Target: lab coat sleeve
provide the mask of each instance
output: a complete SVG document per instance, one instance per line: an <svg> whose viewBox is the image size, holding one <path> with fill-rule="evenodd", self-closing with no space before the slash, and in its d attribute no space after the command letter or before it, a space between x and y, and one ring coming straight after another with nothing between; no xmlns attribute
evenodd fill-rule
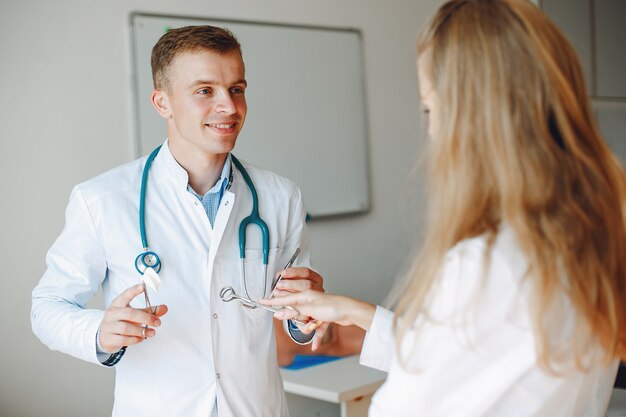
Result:
<svg viewBox="0 0 626 417"><path fill-rule="evenodd" d="M86 308L86 304L97 292L106 274L106 261L105 254L87 205L80 190L77 186L72 192L66 211L66 223L62 232L48 252L46 260L47 270L32 293L31 321L34 334L52 350L60 351L84 360L101 365L96 352L96 334L104 315L103 311Z"/></svg>
<svg viewBox="0 0 626 417"><path fill-rule="evenodd" d="M294 266L308 267L313 270L311 263L311 258L310 239L306 223L306 214L302 197L301 190L294 184L294 189L290 198L291 205L290 216L289 229L282 256L280 263L281 267L287 262L297 247L300 247L301 251L296 261ZM316 331L306 334L297 329L291 328L291 330L286 322L283 329L295 343L302 344L308 344L312 341Z"/></svg>
<svg viewBox="0 0 626 417"><path fill-rule="evenodd" d="M393 322L394 316L392 312L377 305L374 317L369 330L366 333L360 357L360 363L365 366L383 371L388 372L394 355L393 349L395 349L393 330Z"/></svg>
<svg viewBox="0 0 626 417"><path fill-rule="evenodd" d="M280 267L284 266L292 255L298 246L301 250L294 264L296 266L307 267L313 269L311 263L311 252L309 232L306 223L306 213L300 189L293 183L293 190L290 196L290 208L288 229L280 261Z"/></svg>

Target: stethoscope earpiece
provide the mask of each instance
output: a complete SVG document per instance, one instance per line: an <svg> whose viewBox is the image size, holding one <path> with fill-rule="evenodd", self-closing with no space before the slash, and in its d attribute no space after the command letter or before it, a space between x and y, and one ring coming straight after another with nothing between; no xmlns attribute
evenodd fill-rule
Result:
<svg viewBox="0 0 626 417"><path fill-rule="evenodd" d="M155 272L159 272L161 268L161 261L159 257L155 252L151 251L146 251L141 253L136 257L135 262L135 266L138 271L142 276L148 267L152 268Z"/></svg>

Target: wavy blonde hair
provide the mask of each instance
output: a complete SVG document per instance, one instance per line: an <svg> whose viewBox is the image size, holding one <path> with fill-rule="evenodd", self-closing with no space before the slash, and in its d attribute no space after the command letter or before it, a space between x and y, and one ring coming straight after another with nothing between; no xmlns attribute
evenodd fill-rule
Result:
<svg viewBox="0 0 626 417"><path fill-rule="evenodd" d="M603 346L605 360L626 356L626 316L622 303L626 303L626 233L624 211L626 198L625 177L621 165L602 139L593 119L580 65L572 47L551 21L531 2L523 0L453 0L445 3L436 13L418 40L418 55L429 57L428 79L432 82L442 115L435 137L429 142L428 213L425 241L396 304L396 329L399 342L414 324L425 307L447 251L464 239L486 234L492 244L502 222L509 224L529 264L527 277L531 282L531 313L541 365L549 367L557 355L550 338L549 324L559 320L552 308L556 299L564 293L574 310L574 335L568 343L579 367L591 343Z"/></svg>

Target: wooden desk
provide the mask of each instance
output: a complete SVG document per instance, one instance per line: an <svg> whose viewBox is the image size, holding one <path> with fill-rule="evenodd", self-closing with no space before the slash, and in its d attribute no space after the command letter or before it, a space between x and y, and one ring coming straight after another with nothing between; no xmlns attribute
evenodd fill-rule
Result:
<svg viewBox="0 0 626 417"><path fill-rule="evenodd" d="M362 366L358 362L358 356L350 356L338 360L298 370L281 369L291 417L366 417L368 408L373 394L382 384L386 377L386 373Z"/></svg>

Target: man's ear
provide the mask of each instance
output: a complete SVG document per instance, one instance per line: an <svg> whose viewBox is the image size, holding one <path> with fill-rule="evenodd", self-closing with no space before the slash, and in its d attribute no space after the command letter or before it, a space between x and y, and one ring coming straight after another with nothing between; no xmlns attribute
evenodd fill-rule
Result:
<svg viewBox="0 0 626 417"><path fill-rule="evenodd" d="M172 117L171 108L169 98L166 92L160 90L154 89L151 98L152 104L161 117L165 119Z"/></svg>

